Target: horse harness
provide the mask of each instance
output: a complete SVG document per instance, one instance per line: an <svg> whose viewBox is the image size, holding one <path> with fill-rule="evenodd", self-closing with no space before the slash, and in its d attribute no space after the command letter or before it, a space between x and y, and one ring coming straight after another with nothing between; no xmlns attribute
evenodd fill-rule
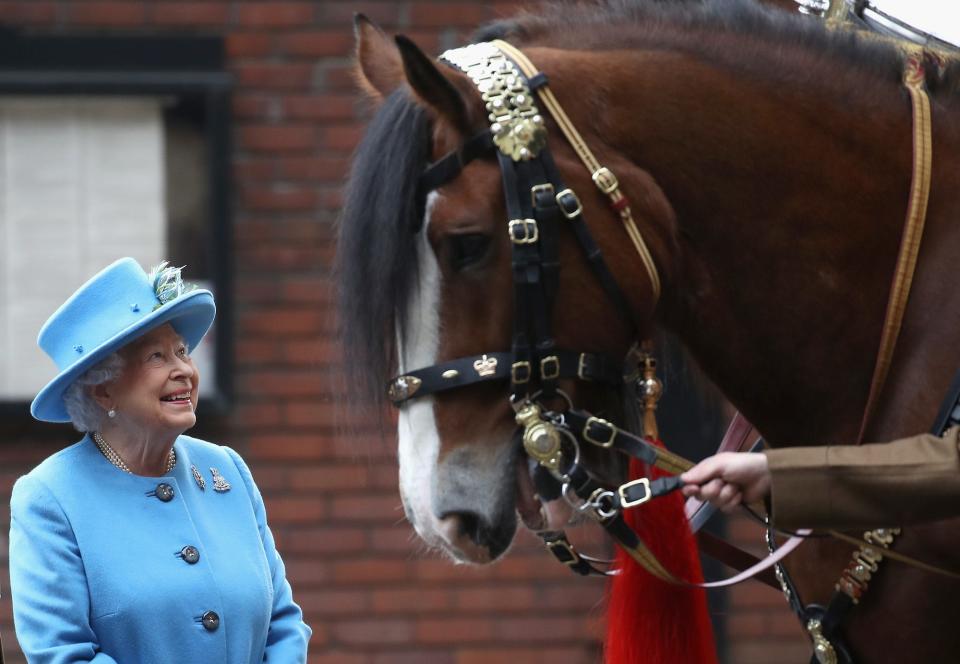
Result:
<svg viewBox="0 0 960 664"><path fill-rule="evenodd" d="M656 444L655 407L663 386L655 376L655 362L648 352L632 349L628 359L639 367L630 377L622 374L624 363L593 353L556 348L550 323L556 298L559 268L558 233L562 224L570 226L591 270L625 322L635 329L625 297L584 222L582 204L574 191L565 186L546 143L546 129L533 95L544 104L619 217L646 270L655 305L661 290L658 272L615 175L597 161L549 89L547 78L517 49L501 40L445 51L439 59L469 76L486 103L490 126L429 166L419 180L421 197L455 179L469 162L495 152L500 166L508 218L515 310L511 349L457 359L402 373L388 382L388 397L397 408L411 399L482 382L510 380L510 399L527 456L537 464L533 476L540 497L546 501L564 498L580 512L594 518L635 561L660 580L684 586L720 587L754 577L782 590L813 641L815 663L853 662L838 633L843 616L860 599L884 555L912 563L917 562L888 550L899 530L883 529L866 532L862 540L837 533L832 534L858 547L828 607L805 606L780 561L811 532L802 530L777 549L770 526L766 532L770 556L761 562L721 540L700 544L711 555L744 572L727 580L696 584L676 577L660 562L625 520L622 513L681 487L679 475L694 464ZM901 323L922 231L930 178L930 104L923 89L925 57L910 57L904 81L913 101L915 124L915 164L910 206L870 395L882 388ZM575 407L557 385L560 379L572 379L620 389L634 383L644 407L644 438ZM602 484L582 465L580 450L589 445L615 450L668 473L663 478L640 477L612 489ZM553 556L580 575L613 573L598 566L609 563L577 552L561 529L538 532ZM543 402L560 396L566 403L566 410L550 411ZM864 429L876 397L871 395L864 417Z"/></svg>

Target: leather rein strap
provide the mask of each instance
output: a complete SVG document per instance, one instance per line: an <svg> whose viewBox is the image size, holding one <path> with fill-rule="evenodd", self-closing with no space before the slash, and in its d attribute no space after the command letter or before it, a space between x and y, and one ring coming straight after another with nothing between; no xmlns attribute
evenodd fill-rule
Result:
<svg viewBox="0 0 960 664"><path fill-rule="evenodd" d="M937 56L915 51L907 56L903 82L911 97L913 124L913 163L910 194L905 225L903 230L897 263L888 301L878 354L861 425L857 440L858 444L863 442L870 419L876 407L886 381L907 306L925 224L932 173L932 126L930 104L925 88L926 60Z"/></svg>

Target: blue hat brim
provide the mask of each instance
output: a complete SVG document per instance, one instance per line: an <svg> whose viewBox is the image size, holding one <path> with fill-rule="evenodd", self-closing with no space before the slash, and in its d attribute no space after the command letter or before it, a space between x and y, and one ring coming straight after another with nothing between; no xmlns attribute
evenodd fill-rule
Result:
<svg viewBox="0 0 960 664"><path fill-rule="evenodd" d="M41 390L31 404L31 415L38 420L52 422L69 422L70 418L65 406L63 396L68 387L83 373L114 352L155 328L169 322L192 350L197 347L213 323L217 311L211 291L199 289L182 295L140 319L135 323L88 352L76 362L64 370Z"/></svg>

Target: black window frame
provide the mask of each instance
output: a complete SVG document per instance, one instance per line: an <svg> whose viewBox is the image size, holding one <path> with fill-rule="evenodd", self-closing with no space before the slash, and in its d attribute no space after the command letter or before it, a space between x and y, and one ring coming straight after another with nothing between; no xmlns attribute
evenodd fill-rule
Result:
<svg viewBox="0 0 960 664"><path fill-rule="evenodd" d="M231 266L233 235L230 180L232 145L232 125L231 102L233 78L226 70L224 40L219 36L144 34L61 33L27 32L0 25L0 95L82 95L95 96L146 95L184 100L202 106L203 128L208 156L207 173L209 180L208 232L206 246L211 281L217 297L217 323L215 327L215 370L216 392L202 397L197 414L226 415L233 402L233 278ZM12 399L0 401L0 414L6 421L31 420L28 402Z"/></svg>

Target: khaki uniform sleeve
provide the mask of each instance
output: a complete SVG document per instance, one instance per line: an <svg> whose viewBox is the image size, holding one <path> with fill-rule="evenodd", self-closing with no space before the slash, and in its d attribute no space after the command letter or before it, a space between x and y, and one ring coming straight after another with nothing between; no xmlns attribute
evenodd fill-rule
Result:
<svg viewBox="0 0 960 664"><path fill-rule="evenodd" d="M867 445L784 448L765 451L771 474L772 520L777 527L789 529L805 528L860 529L902 526L960 515L960 452L958 448L959 426L947 431L943 438L925 434L888 443Z"/></svg>

